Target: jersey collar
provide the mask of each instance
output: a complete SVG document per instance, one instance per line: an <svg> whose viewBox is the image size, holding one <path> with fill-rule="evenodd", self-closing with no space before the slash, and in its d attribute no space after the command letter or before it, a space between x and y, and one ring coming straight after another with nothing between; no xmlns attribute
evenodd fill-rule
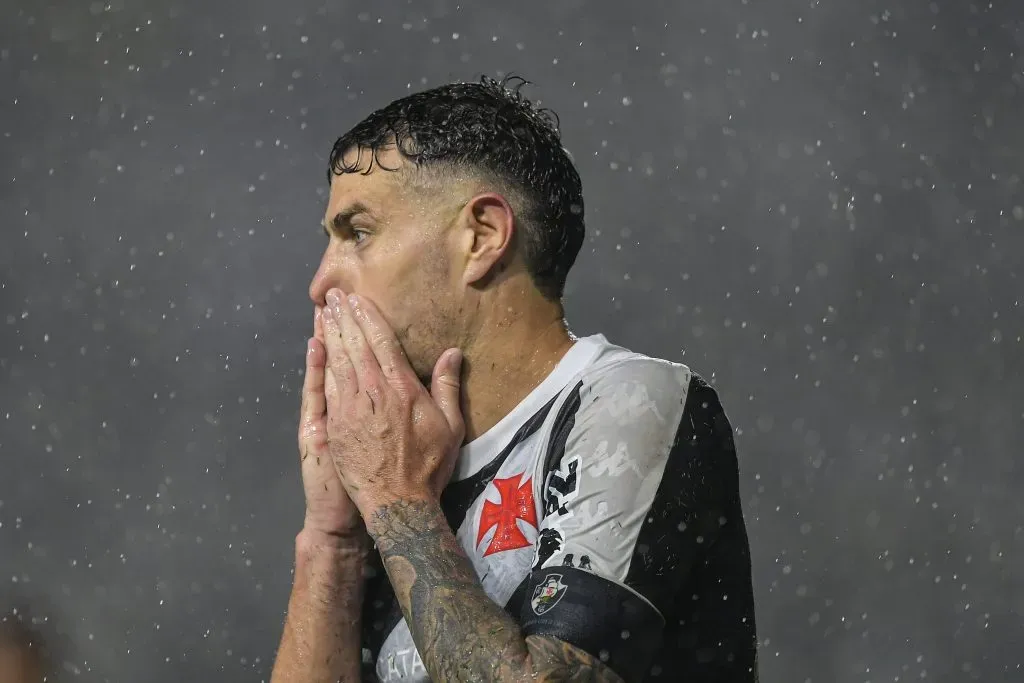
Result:
<svg viewBox="0 0 1024 683"><path fill-rule="evenodd" d="M587 337L579 338L546 378L510 412L488 431L463 446L451 480L458 481L473 475L489 463L496 455L502 451L521 426L564 389L567 384L594 360L608 342L602 334L597 334Z"/></svg>

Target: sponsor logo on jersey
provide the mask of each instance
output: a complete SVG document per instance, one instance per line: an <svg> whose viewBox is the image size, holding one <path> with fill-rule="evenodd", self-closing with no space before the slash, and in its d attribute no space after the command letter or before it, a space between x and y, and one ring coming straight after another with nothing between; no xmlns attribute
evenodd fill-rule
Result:
<svg viewBox="0 0 1024 683"><path fill-rule="evenodd" d="M568 506L579 495L581 457L577 455L562 461L559 466L548 474L546 484L544 528L539 531L538 547L534 563L534 569L546 566L551 559L557 557L563 550L566 526L572 523L574 515Z"/></svg>

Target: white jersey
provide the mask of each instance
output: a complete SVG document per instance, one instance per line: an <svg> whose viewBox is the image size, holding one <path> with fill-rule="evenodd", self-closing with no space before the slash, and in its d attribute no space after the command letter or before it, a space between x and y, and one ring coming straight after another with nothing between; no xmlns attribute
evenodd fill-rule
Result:
<svg viewBox="0 0 1024 683"><path fill-rule="evenodd" d="M626 681L756 681L756 646L748 544L739 501L737 466L731 428L712 388L683 365L644 356L610 344L601 334L578 340L547 378L494 427L462 448L452 480L440 501L450 525L474 567L485 593L518 621L525 634L554 635L600 658ZM368 680L427 682L428 676L378 556L374 555L363 614L364 677Z"/></svg>

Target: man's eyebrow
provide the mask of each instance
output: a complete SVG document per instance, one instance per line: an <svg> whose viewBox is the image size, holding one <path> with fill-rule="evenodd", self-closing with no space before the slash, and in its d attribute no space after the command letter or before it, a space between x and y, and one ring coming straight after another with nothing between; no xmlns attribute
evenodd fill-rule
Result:
<svg viewBox="0 0 1024 683"><path fill-rule="evenodd" d="M340 211L334 215L329 224L331 228L336 231L342 231L349 227L352 219L358 215L367 215L373 218L373 212L364 204L360 202L356 202ZM328 223L324 222L322 225L326 232L328 229Z"/></svg>

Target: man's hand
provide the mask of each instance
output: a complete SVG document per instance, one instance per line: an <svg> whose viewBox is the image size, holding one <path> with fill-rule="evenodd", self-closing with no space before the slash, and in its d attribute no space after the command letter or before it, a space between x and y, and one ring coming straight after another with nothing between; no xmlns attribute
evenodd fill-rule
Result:
<svg viewBox="0 0 1024 683"><path fill-rule="evenodd" d="M328 451L325 356L321 310L317 307L314 316L314 336L307 342L306 369L298 434L298 443L306 505L304 528L296 538L295 576L284 630L271 678L272 683L323 683L354 682L360 680L361 662L361 610L364 597L363 575L370 542L358 511L341 484Z"/></svg>
<svg viewBox="0 0 1024 683"><path fill-rule="evenodd" d="M325 367L327 358L321 308L317 306L314 313L314 336L307 341L305 377L302 394L302 404L298 432L298 446L301 459L301 470L306 502L304 531L316 536L363 539L365 535L362 520L356 507L344 489L332 462L328 446L327 421L327 402L325 394Z"/></svg>
<svg viewBox="0 0 1024 683"><path fill-rule="evenodd" d="M459 403L462 352L453 348L444 353L435 365L430 393L424 388L409 363L395 334L372 302L332 289L328 294L323 324L327 351L326 399L328 447L342 484L361 513L372 536L376 512L394 501L438 502L442 490L450 478L465 431Z"/></svg>

